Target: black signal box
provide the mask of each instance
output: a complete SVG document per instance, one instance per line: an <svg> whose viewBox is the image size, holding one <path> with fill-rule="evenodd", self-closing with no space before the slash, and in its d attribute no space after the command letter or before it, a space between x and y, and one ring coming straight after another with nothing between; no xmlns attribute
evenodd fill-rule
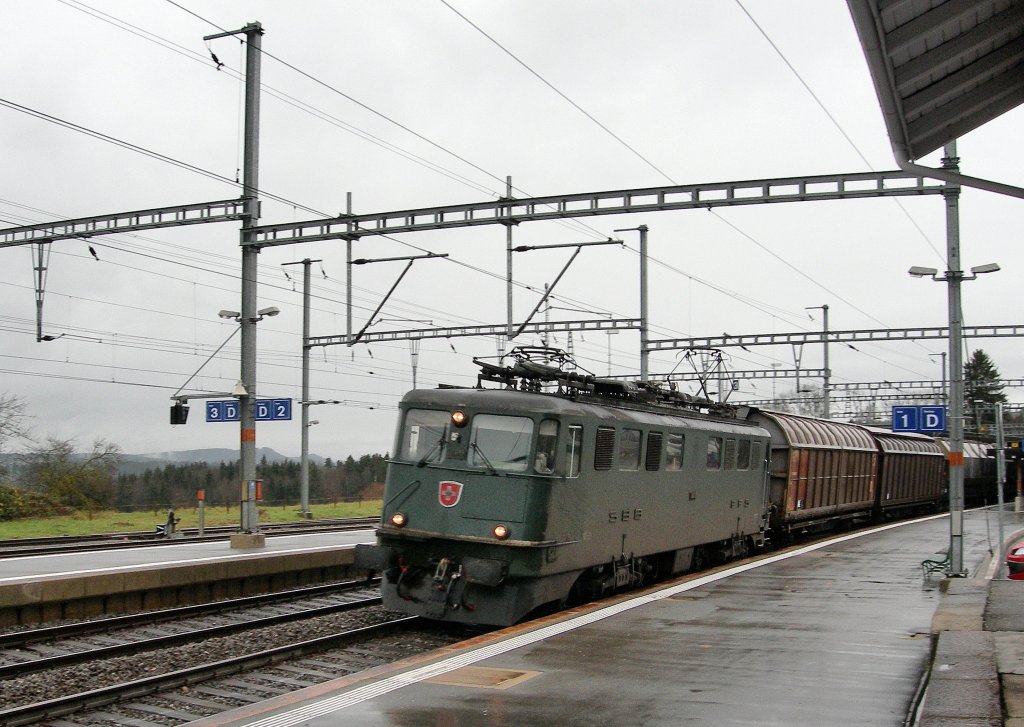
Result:
<svg viewBox="0 0 1024 727"><path fill-rule="evenodd" d="M177 425L186 424L189 410L189 406L181 403L176 403L170 407L170 425Z"/></svg>

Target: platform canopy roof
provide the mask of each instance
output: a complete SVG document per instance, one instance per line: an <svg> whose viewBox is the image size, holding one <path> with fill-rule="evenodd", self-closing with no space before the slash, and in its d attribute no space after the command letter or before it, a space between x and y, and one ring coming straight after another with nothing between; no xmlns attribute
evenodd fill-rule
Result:
<svg viewBox="0 0 1024 727"><path fill-rule="evenodd" d="M897 160L916 160L1024 102L1024 0L847 0L871 73Z"/></svg>

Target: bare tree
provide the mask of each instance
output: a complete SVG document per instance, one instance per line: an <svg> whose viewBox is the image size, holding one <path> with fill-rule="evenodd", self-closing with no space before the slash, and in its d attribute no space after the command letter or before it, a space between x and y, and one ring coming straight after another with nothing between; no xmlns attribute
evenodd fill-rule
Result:
<svg viewBox="0 0 1024 727"><path fill-rule="evenodd" d="M3 393L0 397L0 452L3 452L8 441L22 439L28 439L28 435L26 407L24 402L19 396Z"/></svg>
<svg viewBox="0 0 1024 727"><path fill-rule="evenodd" d="M95 441L90 453L76 455L73 441L48 438L45 444L39 444L25 456L26 465L21 475L22 482L26 489L35 489L46 493L55 501L68 506L84 509L90 517L96 510L111 506L114 490L114 484L121 453L118 446L101 439Z"/></svg>

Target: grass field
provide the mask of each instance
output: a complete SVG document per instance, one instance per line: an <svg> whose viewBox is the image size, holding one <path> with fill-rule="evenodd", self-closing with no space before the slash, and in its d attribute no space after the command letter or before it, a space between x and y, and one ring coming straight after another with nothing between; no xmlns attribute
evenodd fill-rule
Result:
<svg viewBox="0 0 1024 727"><path fill-rule="evenodd" d="M91 520L85 513L61 517L30 519L0 522L0 539L47 537L66 535L72 536L124 532L151 531L166 521L166 512L125 513L110 511L93 513ZM381 509L381 500L361 502L343 503L336 505L312 505L310 509L314 519L326 519L380 515ZM228 509L221 507L207 507L205 511L205 526L239 525L240 518L238 505ZM260 523L275 522L294 522L299 520L297 505L259 508L259 519ZM177 528L194 528L198 526L198 508L176 510L176 517L180 518Z"/></svg>

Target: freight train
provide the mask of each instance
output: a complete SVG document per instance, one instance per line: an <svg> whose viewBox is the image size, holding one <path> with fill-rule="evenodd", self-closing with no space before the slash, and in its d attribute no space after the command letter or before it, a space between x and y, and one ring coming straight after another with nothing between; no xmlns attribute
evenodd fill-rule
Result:
<svg viewBox="0 0 1024 727"><path fill-rule="evenodd" d="M381 573L384 606L437 620L487 625L509 625L532 614L729 560L805 532L940 508L946 497L943 448L932 438L754 408L720 404L657 386L601 378L572 371L567 357L556 350L523 347L512 351L513 365L481 361L477 386L414 390L403 397L393 457L389 464L377 544L356 546L356 566Z"/></svg>

